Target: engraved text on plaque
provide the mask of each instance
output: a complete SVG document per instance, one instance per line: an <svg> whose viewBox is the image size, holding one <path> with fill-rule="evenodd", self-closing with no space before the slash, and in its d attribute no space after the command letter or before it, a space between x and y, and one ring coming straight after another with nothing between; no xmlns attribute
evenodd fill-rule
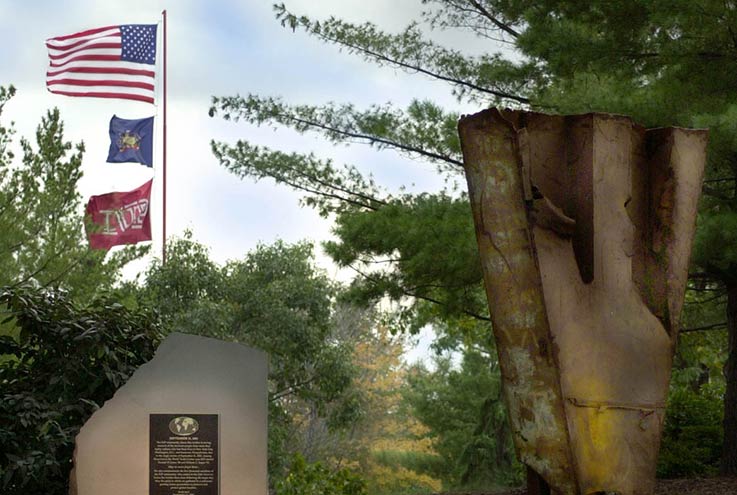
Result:
<svg viewBox="0 0 737 495"><path fill-rule="evenodd" d="M175 414L150 414L149 473L149 495L219 495L218 445L219 435L218 414L198 414L179 413Z"/></svg>

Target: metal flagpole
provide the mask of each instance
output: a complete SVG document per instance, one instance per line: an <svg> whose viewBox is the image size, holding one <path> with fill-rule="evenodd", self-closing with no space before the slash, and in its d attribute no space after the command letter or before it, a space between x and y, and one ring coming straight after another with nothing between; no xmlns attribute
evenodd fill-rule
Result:
<svg viewBox="0 0 737 495"><path fill-rule="evenodd" d="M162 159L163 171L163 190L162 199L163 203L162 240L162 264L166 264L166 230L167 208L167 106L167 21L166 10L162 10L163 22L163 155Z"/></svg>

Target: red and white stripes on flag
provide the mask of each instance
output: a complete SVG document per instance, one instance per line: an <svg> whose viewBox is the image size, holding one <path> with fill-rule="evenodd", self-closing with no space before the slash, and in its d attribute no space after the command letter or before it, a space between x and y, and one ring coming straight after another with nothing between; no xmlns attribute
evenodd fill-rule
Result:
<svg viewBox="0 0 737 495"><path fill-rule="evenodd" d="M50 62L46 79L47 89L53 93L71 96L84 97L119 98L154 103L155 91L156 32L157 25L129 25L111 26L88 30L73 34L51 38L46 41Z"/></svg>

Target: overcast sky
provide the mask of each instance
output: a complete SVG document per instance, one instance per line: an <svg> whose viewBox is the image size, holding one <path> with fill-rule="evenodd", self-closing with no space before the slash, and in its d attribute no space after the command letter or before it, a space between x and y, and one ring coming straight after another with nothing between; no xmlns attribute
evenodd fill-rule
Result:
<svg viewBox="0 0 737 495"><path fill-rule="evenodd" d="M19 136L31 137L46 109L58 106L66 126L66 139L84 142L86 146L80 190L84 203L89 195L133 189L155 175L152 203L154 250L161 255L161 183L160 154L154 171L137 164L106 164L108 145L107 128L111 115L134 119L155 114L158 108L139 102L68 97L47 93L44 75L48 64L45 39L105 25L158 23L163 9L167 9L168 27L168 235L178 235L190 228L197 240L210 247L213 259L219 262L241 257L260 242L311 240L316 244L319 263L333 276L340 275L321 253L318 244L330 235L330 222L320 218L313 210L299 207L297 193L268 181L242 181L224 170L210 153L209 141L214 139L232 142L240 138L287 151L314 151L318 156L333 158L337 164L350 163L373 173L378 183L394 188L414 184L409 190L437 190L443 186L432 165L411 161L392 152L376 153L364 146L332 147L314 135L300 136L290 130L259 127L207 117L211 96L256 93L266 96L280 96L293 103L353 102L360 107L391 101L404 107L412 98L431 98L451 109L468 110L459 108L446 85L415 75L411 76L389 68L379 68L302 33L283 28L274 17L271 0L210 0L206 1L96 0L0 0L0 85L14 84L19 92L6 108L2 120L15 121ZM357 22L372 21L388 31L399 31L423 10L419 0L286 0L288 10L320 19L333 15ZM145 260L133 269L144 269Z"/></svg>

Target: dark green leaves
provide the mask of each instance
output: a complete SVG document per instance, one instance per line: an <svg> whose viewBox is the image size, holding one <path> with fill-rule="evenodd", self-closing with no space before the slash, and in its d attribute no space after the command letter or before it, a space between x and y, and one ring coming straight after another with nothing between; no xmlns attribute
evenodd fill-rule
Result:
<svg viewBox="0 0 737 495"><path fill-rule="evenodd" d="M0 489L6 495L20 495L29 493L66 494L75 436L86 419L100 406L130 377L137 367L151 358L160 337L160 324L156 314L146 310L130 311L109 298L99 298L82 307L71 302L66 292L22 288L0 290L0 311L4 314L12 314L19 338L6 335L0 338L0 470L3 474Z"/></svg>
<svg viewBox="0 0 737 495"><path fill-rule="evenodd" d="M455 366L450 357L440 357L435 359L434 371L429 371L422 366L415 366L410 371L409 382L404 394L405 400L417 418L430 429L438 452L443 460L438 473L448 488L469 488L514 483L512 467L515 462L505 410L501 397L501 379L495 358L466 348L459 364Z"/></svg>
<svg viewBox="0 0 737 495"><path fill-rule="evenodd" d="M340 429L352 423L360 406L350 394L354 371L349 343L337 338L332 313L339 289L314 265L311 245L307 243L260 245L241 259L231 261L222 266L210 261L207 249L193 240L188 232L184 238L169 241L166 266L156 263L148 270L145 284L138 295L140 302L160 309L169 329L240 342L266 351L269 355L269 400L270 404L269 467L272 481L282 475L286 461L285 456L296 433L293 416L297 404L304 405L318 417L326 418L330 427Z"/></svg>
<svg viewBox="0 0 737 495"><path fill-rule="evenodd" d="M354 283L351 294L364 302L387 296L398 301L408 296L437 304L439 308L435 316L456 317L465 315L483 319L487 313L486 304L482 291L480 264L469 206L465 198L455 199L444 194L423 194L415 196L408 195L392 201L377 211L346 211L337 216L335 231L340 241L326 243L326 250L339 265L353 267L364 275Z"/></svg>
<svg viewBox="0 0 737 495"><path fill-rule="evenodd" d="M298 454L292 458L288 476L277 484L275 491L276 495L304 495L308 494L321 495L366 495L366 487L364 481L347 468L343 468L332 472L320 462L312 463L307 463L302 455Z"/></svg>

